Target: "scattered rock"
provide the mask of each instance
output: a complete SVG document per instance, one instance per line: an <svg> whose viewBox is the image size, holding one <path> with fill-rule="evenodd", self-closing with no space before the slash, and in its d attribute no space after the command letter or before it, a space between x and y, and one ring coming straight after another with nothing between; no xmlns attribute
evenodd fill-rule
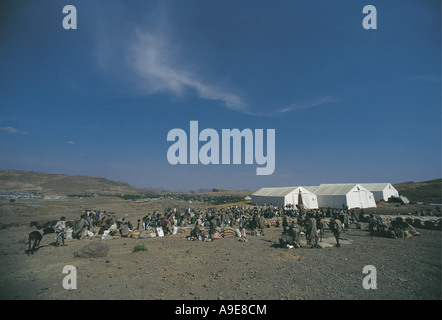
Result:
<svg viewBox="0 0 442 320"><path fill-rule="evenodd" d="M107 244L99 243L91 243L89 244L78 251L74 253L74 257L85 258L103 257L107 256L109 249Z"/></svg>

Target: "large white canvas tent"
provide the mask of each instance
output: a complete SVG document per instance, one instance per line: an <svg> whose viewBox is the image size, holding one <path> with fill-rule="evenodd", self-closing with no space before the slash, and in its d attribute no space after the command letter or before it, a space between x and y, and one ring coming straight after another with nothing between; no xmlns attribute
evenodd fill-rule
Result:
<svg viewBox="0 0 442 320"><path fill-rule="evenodd" d="M284 207L289 204L294 205L303 205L307 209L318 209L318 201L316 195L306 189L302 187L276 187L274 188L262 188L257 191L251 195L252 200L252 204L261 205L276 205Z"/></svg>
<svg viewBox="0 0 442 320"><path fill-rule="evenodd" d="M372 192L375 198L375 201L379 201L381 200L388 201L389 198L393 196L394 197L399 197L399 193L397 189L396 189L389 183L364 183L360 185L364 187L367 189Z"/></svg>
<svg viewBox="0 0 442 320"><path fill-rule="evenodd" d="M368 190L360 184L322 184L318 186L303 187L317 196L318 204L320 207L327 208L327 207L334 208L340 208L347 207L348 209L355 208L364 208L377 207L373 193Z"/></svg>

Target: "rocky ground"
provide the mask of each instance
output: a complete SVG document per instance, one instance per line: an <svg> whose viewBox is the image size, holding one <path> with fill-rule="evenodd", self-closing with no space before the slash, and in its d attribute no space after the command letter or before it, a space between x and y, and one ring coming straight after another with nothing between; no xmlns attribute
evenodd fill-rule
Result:
<svg viewBox="0 0 442 320"><path fill-rule="evenodd" d="M27 236L34 228L22 224L0 230L0 299L48 300L113 299L182 300L244 300L347 299L354 300L369 299L382 300L386 299L403 300L419 299L441 300L441 230L417 229L422 235L401 239L371 238L368 231L352 228L341 236L343 243L341 247L314 249L309 246L298 249L281 248L278 243L283 228L274 226L266 228L263 236L248 235L248 242L242 242L235 238L217 239L212 242L188 241L189 229L181 233L160 238L137 239L127 238L104 240L98 238L68 241L64 247L53 247L53 235L44 236L39 250L32 256L25 253ZM107 243L109 251L106 257L92 258L76 258L73 254L89 243ZM67 275L62 273L65 265L73 265L77 271L77 290L65 290L61 284ZM363 286L363 267L369 265L376 267L377 289L366 290ZM125 212L132 218L142 214L133 204L121 202L117 212ZM76 202L74 206L63 209L64 213L80 215L80 206ZM42 217L51 217L61 211L47 209ZM133 252L134 246L142 243L148 251ZM2 221L14 221L3 207ZM334 243L332 232L326 230L325 241ZM26 221L25 214L21 214L20 221Z"/></svg>

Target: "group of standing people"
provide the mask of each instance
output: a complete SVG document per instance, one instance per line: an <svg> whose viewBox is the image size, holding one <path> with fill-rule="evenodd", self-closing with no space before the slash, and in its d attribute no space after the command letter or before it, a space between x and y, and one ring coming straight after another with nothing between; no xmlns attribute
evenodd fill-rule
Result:
<svg viewBox="0 0 442 320"><path fill-rule="evenodd" d="M294 211L289 210L283 217L282 226L283 224L283 233L279 241L282 246L301 248L300 238L301 234L305 234L307 244L311 244L311 248L320 248L318 242L322 241L325 233L325 227L326 225L325 218L329 218L328 227L333 233L336 243L336 247L340 247L340 236L342 232L347 232L351 223L355 223L358 228L362 228L360 222L353 211L349 211L345 209L341 210L331 209L329 207L325 213L321 210L305 211L300 210Z"/></svg>

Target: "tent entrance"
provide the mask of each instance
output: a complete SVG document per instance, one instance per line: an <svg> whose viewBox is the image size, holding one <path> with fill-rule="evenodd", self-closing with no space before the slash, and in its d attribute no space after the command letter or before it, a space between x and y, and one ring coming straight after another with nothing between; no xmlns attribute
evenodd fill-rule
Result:
<svg viewBox="0 0 442 320"><path fill-rule="evenodd" d="M298 205L301 205L299 206L303 205L303 201L302 197L301 192L299 192L298 197Z"/></svg>

